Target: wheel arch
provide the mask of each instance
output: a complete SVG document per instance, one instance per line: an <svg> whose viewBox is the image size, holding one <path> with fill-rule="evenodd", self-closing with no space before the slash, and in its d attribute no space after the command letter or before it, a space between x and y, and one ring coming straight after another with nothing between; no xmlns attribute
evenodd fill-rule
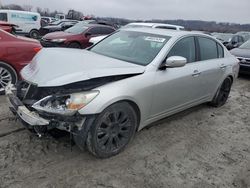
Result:
<svg viewBox="0 0 250 188"><path fill-rule="evenodd" d="M4 61L0 60L0 64L2 64L10 68L14 73L16 77L16 81L18 81L19 77L19 75L17 71L11 64Z"/></svg>
<svg viewBox="0 0 250 188"><path fill-rule="evenodd" d="M136 130L137 132L141 121L141 112L139 107L134 101L130 100L126 100L128 99L119 101L117 102L126 102L130 105L131 105L133 109L134 109L136 114L138 118L137 119L137 125Z"/></svg>
<svg viewBox="0 0 250 188"><path fill-rule="evenodd" d="M141 111L139 105L132 99L125 97L127 98L123 97L125 98L118 98L111 101L110 101L100 108L99 114L100 113L110 106L117 103L125 102L129 104L133 109L135 112L137 116L137 124L136 131L137 131L141 122Z"/></svg>
<svg viewBox="0 0 250 188"><path fill-rule="evenodd" d="M232 83L234 82L234 78L233 75L229 75L224 79L228 78L227 77L231 79Z"/></svg>

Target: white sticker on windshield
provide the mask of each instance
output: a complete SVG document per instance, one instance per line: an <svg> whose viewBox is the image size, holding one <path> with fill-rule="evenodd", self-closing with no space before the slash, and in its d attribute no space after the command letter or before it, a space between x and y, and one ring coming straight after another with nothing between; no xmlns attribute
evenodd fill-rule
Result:
<svg viewBox="0 0 250 188"><path fill-rule="evenodd" d="M150 41L155 42L162 43L167 39L155 37L145 37L146 42L147 41Z"/></svg>

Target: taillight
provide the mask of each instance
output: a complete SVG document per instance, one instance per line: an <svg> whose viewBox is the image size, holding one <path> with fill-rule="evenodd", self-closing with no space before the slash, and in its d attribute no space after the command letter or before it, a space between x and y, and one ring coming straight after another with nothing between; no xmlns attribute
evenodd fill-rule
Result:
<svg viewBox="0 0 250 188"><path fill-rule="evenodd" d="M36 53L37 53L43 48L39 47L37 47L33 49Z"/></svg>

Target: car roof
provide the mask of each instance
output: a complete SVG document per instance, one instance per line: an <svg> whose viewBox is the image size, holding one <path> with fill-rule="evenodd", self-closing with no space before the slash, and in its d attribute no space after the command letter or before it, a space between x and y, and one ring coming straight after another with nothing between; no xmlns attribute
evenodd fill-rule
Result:
<svg viewBox="0 0 250 188"><path fill-rule="evenodd" d="M176 37L188 35L195 35L204 36L212 38L212 37L206 34L201 33L192 31L188 31L172 30L160 29L156 28L158 29L152 28L124 28L126 29L122 29L120 30L130 31L141 32L145 33L161 35L165 36Z"/></svg>
<svg viewBox="0 0 250 188"><path fill-rule="evenodd" d="M158 25L172 27L176 27L185 28L182 26L169 24L161 23L154 23L140 22L133 22L135 23L130 23L127 25L132 25L145 26L154 27L152 26Z"/></svg>

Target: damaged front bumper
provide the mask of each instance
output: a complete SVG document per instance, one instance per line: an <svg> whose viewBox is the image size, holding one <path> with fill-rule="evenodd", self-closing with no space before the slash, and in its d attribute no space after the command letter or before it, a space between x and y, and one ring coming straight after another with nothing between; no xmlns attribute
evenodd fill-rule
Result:
<svg viewBox="0 0 250 188"><path fill-rule="evenodd" d="M5 94L6 92L8 102L10 106L10 110L16 115L23 121L29 125L32 126L45 126L50 124L50 121L41 117L35 112L31 112L19 99L14 93L16 90L14 86L10 84L5 89Z"/></svg>
<svg viewBox="0 0 250 188"><path fill-rule="evenodd" d="M69 132L74 135L75 140L79 140L83 144L86 139L88 131L93 122L95 118L95 115L90 115L82 116L78 114L71 117L67 116L63 116L48 114L39 114L39 112L30 110L16 95L16 88L11 84L5 88L5 91L9 105L10 105L10 109L13 113L23 124L26 128L30 129L34 129L36 133L40 136L47 132L47 131L55 128Z"/></svg>

